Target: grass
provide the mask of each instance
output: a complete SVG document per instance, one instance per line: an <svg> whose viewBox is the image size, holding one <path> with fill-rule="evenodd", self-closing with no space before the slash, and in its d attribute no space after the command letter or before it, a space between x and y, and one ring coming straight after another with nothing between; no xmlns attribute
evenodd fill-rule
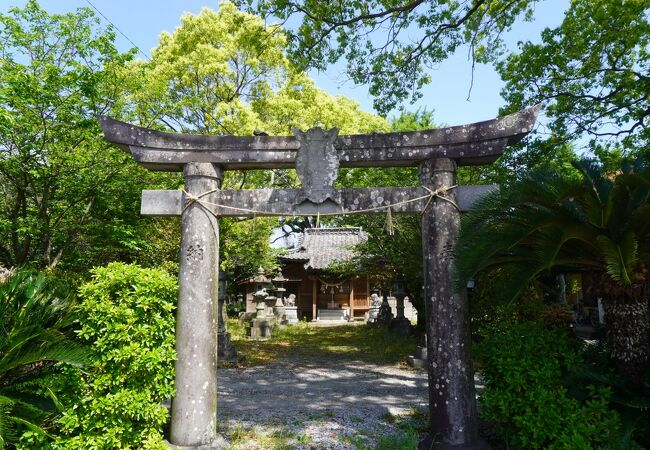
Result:
<svg viewBox="0 0 650 450"><path fill-rule="evenodd" d="M235 319L229 319L228 323L229 331L239 353L246 358L237 365L252 366L269 364L290 355L294 358L306 359L323 358L346 358L371 363L395 365L405 363L407 357L415 349L416 341L414 337L405 339L397 336L385 328L360 325L344 325L332 327L311 327L305 321L292 326L276 327L272 339L267 341L254 341L246 339L246 328Z"/></svg>
<svg viewBox="0 0 650 450"><path fill-rule="evenodd" d="M385 417L386 422L392 425L400 431L380 437L375 448L379 450L412 450L417 448L420 433L427 431L427 413L417 409L413 409L407 413L397 416L389 414Z"/></svg>
<svg viewBox="0 0 650 450"><path fill-rule="evenodd" d="M251 427L247 428L239 424L228 432L229 444L232 450L266 449L281 450L287 450L292 449L299 445L303 446L311 444L311 438L306 435L302 435L290 431L283 427Z"/></svg>
<svg viewBox="0 0 650 450"><path fill-rule="evenodd" d="M420 433L426 431L427 423L427 416L426 412L414 409L403 414L398 415L386 414L381 421L385 423L385 434L379 434L360 428L355 429L352 434L342 433L337 436L338 441L358 450L416 450ZM237 423L229 428L220 430L227 438L232 450L257 449L284 450L299 448L322 448L307 434L287 425L278 422L259 426L245 426L241 423ZM321 414L309 415L304 418L308 422L325 421L332 418L332 414L325 413Z"/></svg>

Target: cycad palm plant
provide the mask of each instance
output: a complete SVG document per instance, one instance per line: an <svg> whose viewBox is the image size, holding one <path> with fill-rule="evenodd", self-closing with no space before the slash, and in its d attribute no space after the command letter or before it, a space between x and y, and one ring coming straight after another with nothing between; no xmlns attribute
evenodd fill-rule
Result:
<svg viewBox="0 0 650 450"><path fill-rule="evenodd" d="M35 392L27 392L19 387L42 375L43 369L56 362L64 362L75 365L86 363L86 350L70 338L70 328L73 318L71 311L73 297L43 275L30 272L19 272L0 285L0 448L15 442L21 431L25 429L45 433L44 424L49 415L47 404L52 402Z"/></svg>
<svg viewBox="0 0 650 450"><path fill-rule="evenodd" d="M605 307L610 355L620 373L630 380L640 382L641 371L648 362L649 347L648 296L650 253L650 167L647 160L639 159L632 163L627 161L617 172L606 173L601 165L589 159L574 162L578 174L564 174L550 169L534 170L500 190L485 197L476 208L462 218L457 267L460 284L479 273L499 269L509 274L498 289L505 300L515 301L526 285L537 276L555 271L587 270L592 273Z"/></svg>

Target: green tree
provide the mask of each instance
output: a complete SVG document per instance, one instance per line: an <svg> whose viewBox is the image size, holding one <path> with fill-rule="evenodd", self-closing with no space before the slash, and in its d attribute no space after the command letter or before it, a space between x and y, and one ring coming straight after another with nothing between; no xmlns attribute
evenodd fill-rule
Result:
<svg viewBox="0 0 650 450"><path fill-rule="evenodd" d="M114 32L98 29L96 20L88 9L80 9L76 13L48 15L34 0L30 0L23 9L13 8L0 17L0 112L0 184L2 191L0 202L0 263L10 266L22 265L80 267L94 264L99 260L130 256L144 241L137 223L137 200L133 197L145 176L126 154L110 146L102 140L97 118L100 114L115 113L124 107L122 91L125 81L121 68L130 58L130 54L119 54L113 44Z"/></svg>
<svg viewBox="0 0 650 450"><path fill-rule="evenodd" d="M592 148L599 144L612 144L628 150L647 147L650 134L648 120L650 113L650 51L650 27L649 18L650 4L644 0L576 0L571 2L560 26L542 31L541 43L522 42L518 51L496 65L506 85L502 93L508 104L506 111L512 111L540 102L544 104L554 143L568 142L581 137L590 139Z"/></svg>
<svg viewBox="0 0 650 450"><path fill-rule="evenodd" d="M443 61L462 46L468 46L473 60L484 62L499 53L502 33L508 30L519 17L531 18L533 1L527 0L476 0L469 2L441 2L429 0L416 0L400 1L388 0L323 2L316 0L243 0L239 1L263 16L275 17L284 23L298 16L299 26L289 32L290 56L301 68L314 67L322 71L345 55L347 62L347 73L356 84L368 84L377 111L387 113L403 100L410 97L414 100L420 97L419 89L431 81L425 69Z"/></svg>
<svg viewBox="0 0 650 450"><path fill-rule="evenodd" d="M58 361L78 366L89 362L88 351L70 337L72 325L75 316L72 312L74 296L69 291L42 274L30 272L19 272L0 285L0 380L0 448L16 444L22 432L29 430L40 435L46 435L56 412L57 392L52 385L46 386L38 381L44 379L48 369Z"/></svg>
<svg viewBox="0 0 650 450"><path fill-rule="evenodd" d="M286 36L280 27L266 25L260 17L240 12L231 2L221 2L217 11L205 8L197 15L187 14L181 18L181 25L172 33L163 33L150 61L133 63L130 70L137 85L129 98L138 121L147 126L179 132L220 135L252 135L255 131L277 136L291 134L291 127L306 129L316 125L327 128L338 126L342 133L369 132L389 129L384 119L361 110L358 103L344 97L334 97L317 88L311 79L295 68L286 54ZM259 265L269 267L276 254L267 243L270 231L279 224L276 218L259 218L248 221L221 219L222 251L222 267L240 278L252 275ZM267 187L288 188L297 186L298 180L293 170L225 172L222 188L238 189Z"/></svg>
<svg viewBox="0 0 650 450"><path fill-rule="evenodd" d="M500 294L501 300L514 301L530 281L543 274L581 269L592 272L597 283L594 287L604 300L610 355L619 372L638 385L649 358L650 324L648 320L648 298L650 254L650 166L646 160L639 159L634 163L624 163L616 173L604 172L601 164L586 160L574 164L580 176L570 176L550 168L534 170L506 187L485 197L476 208L461 219L457 268L461 285L478 273L500 268L509 275L492 281L499 286L493 291Z"/></svg>
<svg viewBox="0 0 650 450"><path fill-rule="evenodd" d="M280 27L266 25L261 18L238 11L232 3L225 1L220 3L217 11L205 8L197 15L185 14L181 19L181 25L172 33L162 33L157 47L152 50L152 59L147 62L138 61L131 69L136 73L133 78L141 80L141 86L132 96L136 114L141 123L182 132L219 135L252 135L255 130L261 130L271 135L290 135L292 127L307 128L317 125L325 127L339 126L342 133L367 132L388 129L383 119L360 109L358 103L341 96L334 97L317 88L306 75L295 68L286 54L286 40L284 32Z"/></svg>

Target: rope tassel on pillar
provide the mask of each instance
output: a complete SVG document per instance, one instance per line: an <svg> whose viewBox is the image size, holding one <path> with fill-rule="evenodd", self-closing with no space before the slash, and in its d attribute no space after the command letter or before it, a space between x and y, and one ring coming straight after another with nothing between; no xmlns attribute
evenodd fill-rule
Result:
<svg viewBox="0 0 650 450"><path fill-rule="evenodd" d="M387 233L391 236L395 235L394 234L394 227L391 208L390 205L387 209L386 223L386 227Z"/></svg>

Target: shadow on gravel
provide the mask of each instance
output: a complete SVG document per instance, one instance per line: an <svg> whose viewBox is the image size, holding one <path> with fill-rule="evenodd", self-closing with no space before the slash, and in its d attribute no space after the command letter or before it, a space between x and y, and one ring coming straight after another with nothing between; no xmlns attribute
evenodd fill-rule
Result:
<svg viewBox="0 0 650 450"><path fill-rule="evenodd" d="M261 412L281 415L286 411L300 411L306 413L350 408L380 408L384 414L398 410L403 410L427 404L428 398L426 373L389 368L357 362L332 362L321 361L299 365L277 364L265 367L242 369L221 369L219 381L219 411L228 415L244 415Z"/></svg>
<svg viewBox="0 0 650 450"><path fill-rule="evenodd" d="M411 422L413 415L421 419L421 411L426 411L428 402L427 372L397 367L415 348L415 338L403 340L392 335L387 330L362 326L346 326L327 328L312 328L305 325L283 330L272 340L264 342L246 341L242 329L231 329L238 350L245 355L248 366L218 369L218 408L219 422L227 438L233 442L233 448L315 448L338 449L372 448L410 448L410 443L418 434ZM406 447L399 443L405 438Z"/></svg>

